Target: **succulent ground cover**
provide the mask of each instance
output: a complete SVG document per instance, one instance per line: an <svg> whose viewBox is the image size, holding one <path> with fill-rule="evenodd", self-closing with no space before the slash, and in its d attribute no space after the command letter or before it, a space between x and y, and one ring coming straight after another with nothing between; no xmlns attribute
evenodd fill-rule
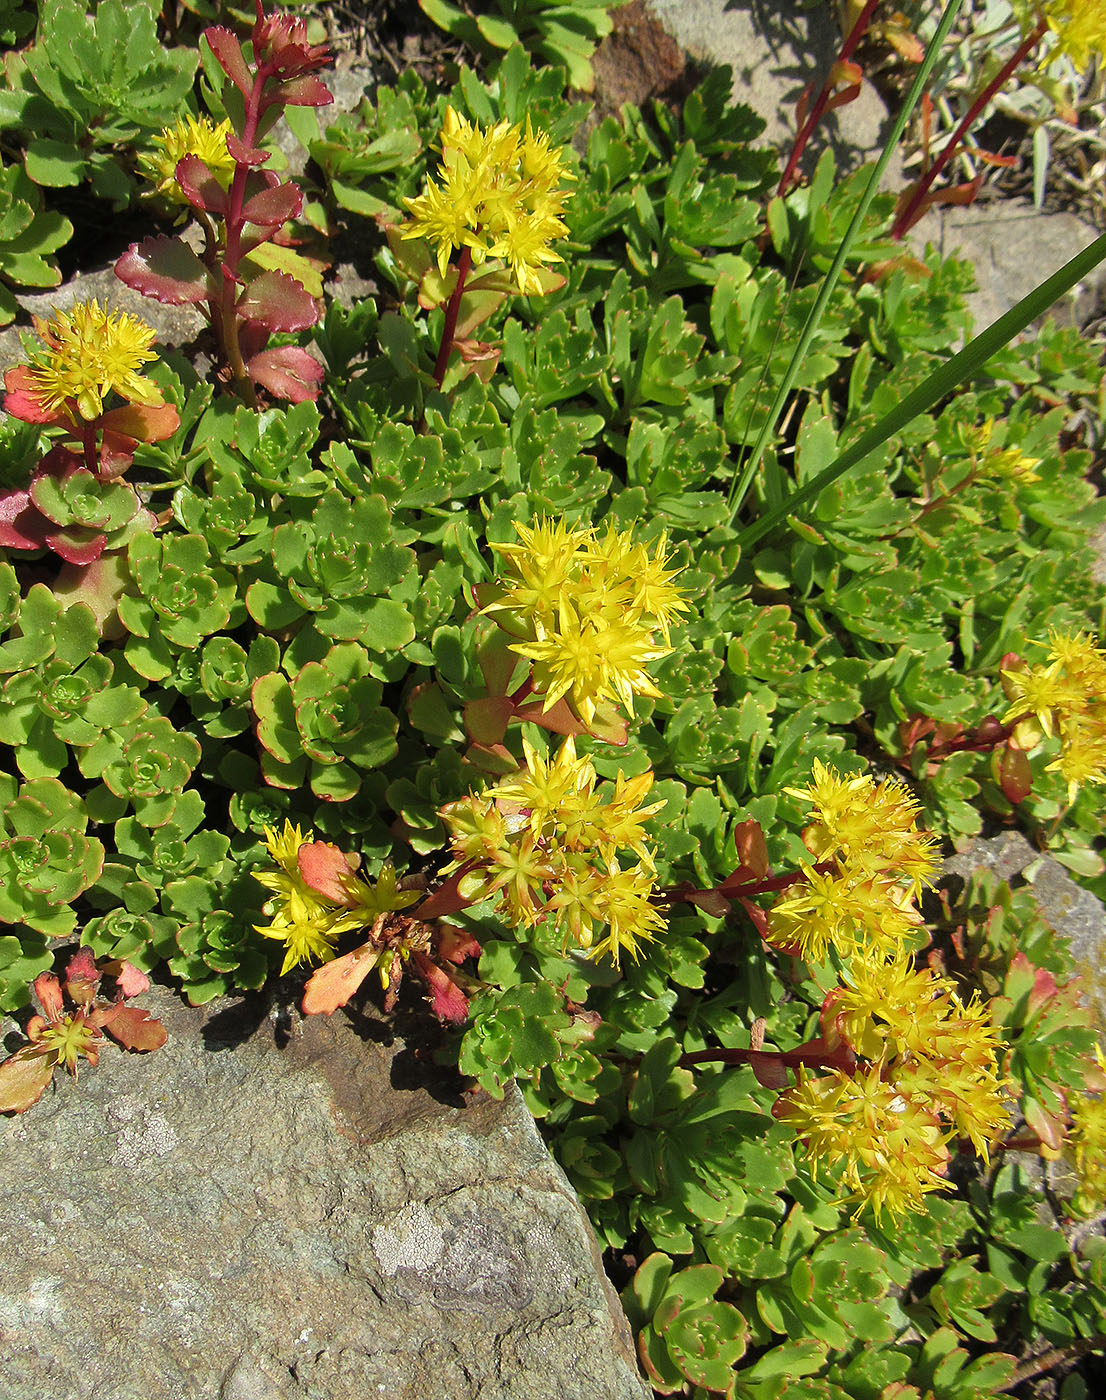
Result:
<svg viewBox="0 0 1106 1400"><path fill-rule="evenodd" d="M163 224L118 250L117 277L147 298L200 312L208 357L157 350L142 320L94 301L35 320L23 364L8 371L0 445L0 745L0 1006L23 1016L28 1040L0 1069L0 1103L27 1110L60 1064L96 1056L105 1030L136 1050L160 1037L122 1002L162 968L195 1004L274 982L310 1014L335 1014L357 997L387 1016L402 1002L441 1022L441 1069L499 1097L516 1081L592 1216L658 1395L965 1400L1001 1393L1087 1395L1106 1329L1104 1065L1063 952L1026 897L986 880L942 888L939 855L982 831L1019 828L1101 896L1106 654L1089 537L1105 513L1091 481L1102 375L1094 347L1050 323L1023 341L1013 323L967 348L969 265L906 251L900 236L934 184L873 198L867 169L839 179L827 153L808 182L758 142L759 119L731 100L729 71L711 72L682 102L591 120L586 63L610 16L595 4L423 9L492 55L439 91L408 71L332 120L324 36L299 15L223 12L201 35L149 8L124 34L116 8L55 0L9 41L12 232L47 266L66 230L49 191L69 187L124 207L137 190ZM364 241L380 290L348 307L329 295L328 247L343 232ZM1076 1188L1044 1213L1023 1154L1074 1163ZM283 116L312 159L302 180L278 174L266 139ZM1058 35L1087 16L1051 3L1028 21ZM807 106L825 110L851 81L845 68Z"/></svg>

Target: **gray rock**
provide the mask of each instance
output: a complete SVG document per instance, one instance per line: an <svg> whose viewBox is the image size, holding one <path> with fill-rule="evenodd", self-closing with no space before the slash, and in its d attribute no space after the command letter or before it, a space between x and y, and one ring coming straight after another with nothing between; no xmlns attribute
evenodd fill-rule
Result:
<svg viewBox="0 0 1106 1400"><path fill-rule="evenodd" d="M712 65L730 64L734 72L733 97L751 106L767 123L762 139L785 150L790 147L795 131L795 107L805 87L813 83L817 92L839 51L842 36L829 5L812 7L797 0L778 0L770 5L751 0L646 0L647 8L694 58ZM810 168L828 144L834 150L839 173L852 170L877 153L889 119L886 107L872 86L865 81L858 98L826 116L812 142L803 168ZM890 189L902 187L901 165L893 160L888 172Z"/></svg>
<svg viewBox="0 0 1106 1400"><path fill-rule="evenodd" d="M0 1293L3 1400L213 1400L430 1400L648 1400L637 1373L631 1337L584 1214L516 1093L500 1105L484 1097L461 1098L450 1071L416 1063L410 1047L374 1044L343 1015L287 1023L262 1002L193 1009L156 987L142 998L170 1029L169 1044L148 1057L109 1049L75 1086L64 1074L35 1109L0 1125L0 1234L8 1243Z"/></svg>
<svg viewBox="0 0 1106 1400"><path fill-rule="evenodd" d="M1035 850L1022 834L1013 832L973 841L965 851L947 860L944 872L966 879L976 870L988 869L1010 884L1029 883L1042 916L1058 934L1067 940L1075 967L1082 980L1081 992L1099 1030L1106 1033L1106 912L1097 897L1080 887L1056 860Z"/></svg>
<svg viewBox="0 0 1106 1400"><path fill-rule="evenodd" d="M120 281L114 274L113 263L93 270L82 272L57 288L42 292L17 294L17 300L26 311L45 319L54 312L70 310L77 302L97 299L101 305L113 311L125 311L139 316L156 330L159 344L175 347L189 343L207 323L193 306L169 306L143 296ZM27 361L18 327L11 326L0 332L0 373L14 364ZM25 327L21 329L33 345L39 344L31 329Z"/></svg>
<svg viewBox="0 0 1106 1400"><path fill-rule="evenodd" d="M758 0L647 0L647 8L693 56L712 65L728 64L734 69L734 99L748 103L767 123L764 139L786 151L795 132L795 104L805 85L819 86L840 48L842 37L830 5L804 6L800 0L781 0L771 5ZM1025 201L1003 200L929 212L909 234L910 242L920 250L933 241L944 255L957 253L974 264L979 287L968 299L977 334L1095 238L1098 231L1073 214L1038 211ZM865 81L859 98L827 116L814 134L802 165L808 173L826 145L834 150L839 173L876 159L889 126L887 109L873 87ZM1083 323L1106 298L1106 273L1070 293L1052 312L1066 324ZM901 160L895 155L888 168L883 187L897 193L908 183Z"/></svg>
<svg viewBox="0 0 1106 1400"><path fill-rule="evenodd" d="M1036 210L1029 201L1003 199L939 211L941 233L937 242L943 256L955 253L973 262L979 288L968 301L978 331L991 324L1096 238L1098 231L1073 214ZM1078 325L1084 319L1080 309L1093 300L1102 270L1085 285L1079 284L1052 308L1051 314L1061 325Z"/></svg>

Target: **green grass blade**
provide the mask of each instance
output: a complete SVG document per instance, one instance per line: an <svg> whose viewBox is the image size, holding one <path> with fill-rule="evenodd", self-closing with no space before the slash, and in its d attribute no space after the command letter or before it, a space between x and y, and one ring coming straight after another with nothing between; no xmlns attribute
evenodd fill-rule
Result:
<svg viewBox="0 0 1106 1400"><path fill-rule="evenodd" d="M1061 296L1106 259L1106 233L1094 241L932 373L893 410L864 433L826 468L793 492L785 502L773 508L738 535L743 548L748 547L858 463L918 415L929 410L962 383L981 371L989 359L1046 312Z"/></svg>
<svg viewBox="0 0 1106 1400"><path fill-rule="evenodd" d="M963 0L947 0L944 11L908 94L895 121L809 315L752 451L730 492L730 520L732 525L742 504L793 389L801 365L838 281L854 239L864 220L871 202L878 190L882 177L912 113L921 96Z"/></svg>

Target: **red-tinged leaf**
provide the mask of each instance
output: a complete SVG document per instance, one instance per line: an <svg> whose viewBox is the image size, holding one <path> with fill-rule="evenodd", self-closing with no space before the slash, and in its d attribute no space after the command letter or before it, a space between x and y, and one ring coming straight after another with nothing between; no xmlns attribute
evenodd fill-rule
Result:
<svg viewBox="0 0 1106 1400"><path fill-rule="evenodd" d="M351 899L344 878L355 873L359 863L359 857L344 854L335 844L323 842L311 842L301 845L297 853L297 861L300 874L308 886L330 902L339 905L350 905Z"/></svg>
<svg viewBox="0 0 1106 1400"><path fill-rule="evenodd" d="M135 438L117 433L104 432L100 450L100 468L99 475L102 480L112 480L122 475L129 467L133 460L139 442Z"/></svg>
<svg viewBox="0 0 1106 1400"><path fill-rule="evenodd" d="M333 94L319 78L311 74L283 81L271 93L267 92L262 106L268 107L275 101L285 105L318 107L332 104L334 100Z"/></svg>
<svg viewBox="0 0 1106 1400"><path fill-rule="evenodd" d="M252 167L261 167L271 158L272 153L264 149L246 145L239 137L230 132L226 139L228 152L236 162Z"/></svg>
<svg viewBox="0 0 1106 1400"><path fill-rule="evenodd" d="M240 297L237 304L238 314L245 319L259 323L271 332L289 332L307 329L318 321L318 310L316 302L299 282L288 274L267 270L251 281Z"/></svg>
<svg viewBox="0 0 1106 1400"><path fill-rule="evenodd" d="M95 957L91 949L86 947L81 947L70 957L65 970L65 989L70 998L79 1004L87 1005L93 1000L102 975L96 964Z"/></svg>
<svg viewBox="0 0 1106 1400"><path fill-rule="evenodd" d="M766 841L760 824L755 819L749 819L736 825L734 831L735 847L742 868L749 872L746 878L762 879L767 877L771 870Z"/></svg>
<svg viewBox="0 0 1106 1400"><path fill-rule="evenodd" d="M687 884L676 885L672 894L681 901L694 905L713 917L725 917L730 911L731 901L723 896L717 889L699 890Z"/></svg>
<svg viewBox="0 0 1106 1400"><path fill-rule="evenodd" d="M468 1017L468 999L458 986L453 982L446 972L435 964L423 953L417 950L412 950L411 956L417 970L428 985L432 1010L439 1020L451 1024L462 1024Z"/></svg>
<svg viewBox="0 0 1106 1400"><path fill-rule="evenodd" d="M997 756L1001 751L1000 768L1000 782L1003 793L1012 804L1017 805L1025 800L1031 794L1033 781L1031 766L1027 755L1024 751L1008 742L1001 750L995 750Z"/></svg>
<svg viewBox="0 0 1106 1400"><path fill-rule="evenodd" d="M108 1034L126 1049L138 1052L150 1052L164 1045L169 1037L165 1026L146 1010L120 1004L117 1012L104 1027Z"/></svg>
<svg viewBox="0 0 1106 1400"><path fill-rule="evenodd" d="M457 338L454 342L454 346L460 357L462 368L461 379L470 373L475 374L483 383L488 383L493 375L501 354L501 348L488 343Z"/></svg>
<svg viewBox="0 0 1106 1400"><path fill-rule="evenodd" d="M426 922L455 913L469 906L472 902L460 895L458 887L461 880L472 868L470 862L450 875L442 886L409 913L412 919L422 922Z"/></svg>
<svg viewBox="0 0 1106 1400"><path fill-rule="evenodd" d="M482 951L482 947L472 934L465 930L451 925L442 924L438 926L436 943L438 955L451 963L458 964L467 958L478 958Z"/></svg>
<svg viewBox="0 0 1106 1400"><path fill-rule="evenodd" d="M587 732L587 726L571 710L566 700L562 697L546 709L540 694L536 700L517 706L516 717L519 721L533 723L554 733L566 736L575 736Z"/></svg>
<svg viewBox="0 0 1106 1400"><path fill-rule="evenodd" d="M51 972L44 972L37 977L32 984L35 997L48 1021L57 1021L63 1015L64 1005L61 985L58 978Z"/></svg>
<svg viewBox="0 0 1106 1400"><path fill-rule="evenodd" d="M181 424L177 408L167 403L151 405L133 403L109 410L101 418L101 425L105 432L149 443L159 442L172 436Z"/></svg>
<svg viewBox="0 0 1106 1400"><path fill-rule="evenodd" d="M195 252L180 238L168 236L152 236L132 245L117 261L114 272L126 284L142 294L169 305L199 304L207 300L211 290L207 270Z"/></svg>
<svg viewBox="0 0 1106 1400"><path fill-rule="evenodd" d="M465 702L463 713L465 729L471 741L486 745L501 744L515 709L513 702L506 695L490 695Z"/></svg>
<svg viewBox="0 0 1106 1400"><path fill-rule="evenodd" d="M376 963L380 950L371 940L349 954L325 964L315 971L307 983L302 1001L302 1010L305 1015L330 1014L346 1004L358 990Z"/></svg>
<svg viewBox="0 0 1106 1400"><path fill-rule="evenodd" d="M224 217L228 209L228 194L206 164L197 155L187 154L178 161L175 174L178 185L188 201L195 208Z"/></svg>
<svg viewBox="0 0 1106 1400"><path fill-rule="evenodd" d="M487 746L473 742L464 755L465 762L471 764L482 773L500 776L515 772L518 766L517 761L508 749L502 744Z"/></svg>
<svg viewBox="0 0 1106 1400"><path fill-rule="evenodd" d="M4 378L6 392L4 402L4 410L10 415L28 423L51 425L68 422L67 418L54 410L46 410L42 404L30 365L16 365L6 370Z"/></svg>
<svg viewBox="0 0 1106 1400"><path fill-rule="evenodd" d="M1061 1116L1050 1112L1038 1100L1031 1096L1025 1096L1021 1106L1027 1125L1039 1139L1041 1144L1041 1155L1053 1160L1058 1156L1064 1140L1065 1132ZM1060 1092L1059 1096L1064 1102L1064 1095Z"/></svg>
<svg viewBox="0 0 1106 1400"><path fill-rule="evenodd" d="M322 385L325 373L321 365L305 350L291 345L262 351L251 358L246 367L251 378L277 397L296 403L315 399Z"/></svg>
<svg viewBox="0 0 1106 1400"><path fill-rule="evenodd" d="M203 35L216 59L229 79L239 90L245 99L249 99L253 83L240 43L229 30L221 26L213 26L204 30Z"/></svg>
<svg viewBox="0 0 1106 1400"><path fill-rule="evenodd" d="M303 202L302 190L296 184L289 181L263 190L248 200L243 209L243 217L247 222L266 227L277 227L300 214Z"/></svg>
<svg viewBox="0 0 1106 1400"><path fill-rule="evenodd" d="M758 1082L764 1087L774 1090L781 1090L790 1087L790 1076L786 1065L778 1055L767 1052L761 1052L750 1050L748 1054L748 1062Z"/></svg>
<svg viewBox="0 0 1106 1400"><path fill-rule="evenodd" d="M98 559L106 547L107 537L102 531L93 530L89 527L71 526L46 536L46 545L67 564L82 566L89 565Z"/></svg>
<svg viewBox="0 0 1106 1400"><path fill-rule="evenodd" d="M0 1113L22 1113L34 1105L42 1096L53 1077L56 1066L49 1058L32 1046L25 1046L0 1064Z"/></svg>
<svg viewBox="0 0 1106 1400"><path fill-rule="evenodd" d="M27 488L14 490L0 492L0 547L21 550L43 549L47 547L47 537L53 526L34 506Z"/></svg>
<svg viewBox="0 0 1106 1400"><path fill-rule="evenodd" d="M117 987L124 998L131 998L145 992L150 987L150 979L146 974L128 961L123 960L109 965L116 980Z"/></svg>

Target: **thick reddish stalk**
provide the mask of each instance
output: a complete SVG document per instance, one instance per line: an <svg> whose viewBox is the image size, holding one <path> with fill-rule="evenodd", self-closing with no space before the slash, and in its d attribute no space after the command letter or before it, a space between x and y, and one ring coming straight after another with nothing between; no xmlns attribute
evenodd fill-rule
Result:
<svg viewBox="0 0 1106 1400"><path fill-rule="evenodd" d="M909 201L895 219L889 236L900 240L924 211L924 201L934 181L956 153L965 136L983 109L1005 84L1039 42L1046 30L1046 21L1042 19L1009 60L981 91L932 165L920 178Z"/></svg>
<svg viewBox="0 0 1106 1400"><path fill-rule="evenodd" d="M848 35L812 108L796 136L788 161L776 192L777 197L783 197L787 192L794 178L796 168L813 132L817 126L833 93L833 68L851 59L870 21L879 0L868 0Z"/></svg>
<svg viewBox="0 0 1106 1400"><path fill-rule="evenodd" d="M447 306L441 342L434 370L434 377L437 387L441 390L449 359L454 343L458 315L467 277L471 267L471 250L467 245L462 248L458 265L456 284Z"/></svg>
<svg viewBox="0 0 1106 1400"><path fill-rule="evenodd" d="M225 222L226 244L222 266L223 280L218 307L213 307L212 321L223 344L223 349L234 378L236 390L248 406L256 408L256 393L245 366L239 342L236 306L238 293L238 268L241 257L241 241L244 225L243 216L245 189L251 167L243 162L237 162L229 193ZM255 75L246 109L241 139L245 147L255 145L264 87L275 70L271 62L262 65Z"/></svg>

